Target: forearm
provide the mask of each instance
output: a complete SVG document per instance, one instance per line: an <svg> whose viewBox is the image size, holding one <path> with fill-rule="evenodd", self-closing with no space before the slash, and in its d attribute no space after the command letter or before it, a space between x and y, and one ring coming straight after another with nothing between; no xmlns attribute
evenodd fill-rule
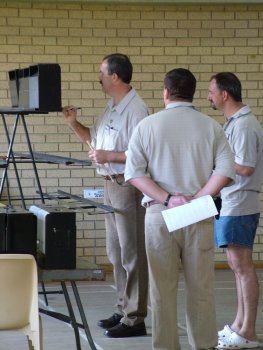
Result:
<svg viewBox="0 0 263 350"><path fill-rule="evenodd" d="M94 149L96 150L91 150L89 153L89 157L97 163L101 164L106 163L125 163L126 161L126 157L125 152L117 152L104 150L98 149Z"/></svg>
<svg viewBox="0 0 263 350"><path fill-rule="evenodd" d="M164 203L167 197L167 191L164 190L150 178L145 176L146 177L141 177L130 179L129 182L143 193L153 199L160 203Z"/></svg>
<svg viewBox="0 0 263 350"><path fill-rule="evenodd" d="M108 151L108 160L109 158L108 162L117 163L125 163L126 161L126 157L125 152L120 152Z"/></svg>
<svg viewBox="0 0 263 350"><path fill-rule="evenodd" d="M167 208L171 208L179 206L187 203L192 199L191 197L187 197L180 194L171 194L167 192L167 191L163 189L149 177L137 177L139 178L134 178L129 180L130 183L146 195L161 204L166 204Z"/></svg>
<svg viewBox="0 0 263 350"><path fill-rule="evenodd" d="M64 119L68 126L73 130L76 135L82 142L86 144L87 141L91 142L90 137L90 129L81 124L77 119L77 108L72 105L68 105L70 106L65 106L63 109Z"/></svg>
<svg viewBox="0 0 263 350"><path fill-rule="evenodd" d="M206 195L211 195L212 197L216 196L220 192L222 188L229 185L232 181L233 180L229 178L224 176L217 175L213 175L208 181L203 188L194 195L195 198L200 197Z"/></svg>
<svg viewBox="0 0 263 350"><path fill-rule="evenodd" d="M74 132L79 139L85 144L87 143L87 141L91 142L90 129L87 127L86 127L80 123L77 120L73 122L68 124L69 126Z"/></svg>
<svg viewBox="0 0 263 350"><path fill-rule="evenodd" d="M234 164L235 166L235 170L237 175L244 176L250 176L254 173L255 169L255 168L247 166L242 166L236 163Z"/></svg>

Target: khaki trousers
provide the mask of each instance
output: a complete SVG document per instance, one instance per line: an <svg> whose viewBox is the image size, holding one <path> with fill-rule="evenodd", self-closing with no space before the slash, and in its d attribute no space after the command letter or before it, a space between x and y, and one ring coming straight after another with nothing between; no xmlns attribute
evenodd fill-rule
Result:
<svg viewBox="0 0 263 350"><path fill-rule="evenodd" d="M150 293L152 310L153 350L179 350L180 348L177 326L177 296L179 271L182 266L185 280L186 310L186 323L189 342L193 350L202 349L208 349L217 345L217 338L214 293L214 254L213 233L211 220L197 223L171 233L168 232L164 220L160 212L166 208L162 205L157 204L147 208L145 222L146 220L146 247L149 269Z"/></svg>
<svg viewBox="0 0 263 350"><path fill-rule="evenodd" d="M114 275L117 295L117 312L123 315L121 322L130 326L143 322L147 314L148 284L148 273L145 246L144 224L145 210L141 205L142 194L136 188L127 183L120 184L106 180L104 188L105 192L105 204L111 205L115 209L115 213L111 214L105 214L106 232L106 244L108 257L113 266Z"/></svg>

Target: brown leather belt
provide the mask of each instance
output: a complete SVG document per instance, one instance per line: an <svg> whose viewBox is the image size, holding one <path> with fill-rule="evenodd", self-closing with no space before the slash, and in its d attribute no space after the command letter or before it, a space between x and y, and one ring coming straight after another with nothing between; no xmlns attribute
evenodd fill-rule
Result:
<svg viewBox="0 0 263 350"><path fill-rule="evenodd" d="M102 177L106 180L111 180L112 177L112 179L116 179L116 180L120 178L124 178L124 174L115 174L111 175L111 177L108 175Z"/></svg>
<svg viewBox="0 0 263 350"><path fill-rule="evenodd" d="M154 200L151 201L143 203L143 206L146 208L151 207L153 205L160 204L158 201Z"/></svg>

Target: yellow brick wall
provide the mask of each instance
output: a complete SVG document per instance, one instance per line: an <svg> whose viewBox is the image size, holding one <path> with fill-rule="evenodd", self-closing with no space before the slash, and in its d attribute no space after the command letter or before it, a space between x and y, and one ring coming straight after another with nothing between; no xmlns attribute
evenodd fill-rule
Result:
<svg viewBox="0 0 263 350"><path fill-rule="evenodd" d="M62 96L64 105L69 103L82 107L79 120L88 125L93 124L94 116L99 115L108 98L102 93L98 79L99 65L104 55L115 52L122 52L129 55L134 66L133 85L145 100L153 113L162 107L162 83L165 72L176 67L187 67L196 75L198 82L195 103L203 112L209 114L221 123L224 121L219 112L212 111L207 100L207 89L210 76L218 71L231 71L236 73L242 81L244 101L252 107L262 124L263 121L263 5L157 5L93 5L65 2L65 3L17 2L0 2L0 106L10 106L7 71L39 63L59 63L62 71ZM79 143L66 126L60 113L51 113L47 115L35 115L26 117L30 137L35 151L52 153L64 156L85 159L87 150ZM38 166L43 192L54 192L57 188L82 196L84 187L102 187L102 180L96 176L94 167L77 168L43 164ZM92 263L107 264L103 215L92 216L85 214L78 214L78 256L86 256ZM35 195L36 185L30 165L22 165L19 170L25 195ZM254 253L255 262L263 262L263 218L261 217ZM19 124L14 150L27 150L24 133ZM4 155L7 150L3 128L0 127L0 154ZM14 172L10 171L9 178L12 195L18 195ZM225 253L221 250L216 250L216 262L225 261ZM10 131L13 124L13 116L7 118Z"/></svg>

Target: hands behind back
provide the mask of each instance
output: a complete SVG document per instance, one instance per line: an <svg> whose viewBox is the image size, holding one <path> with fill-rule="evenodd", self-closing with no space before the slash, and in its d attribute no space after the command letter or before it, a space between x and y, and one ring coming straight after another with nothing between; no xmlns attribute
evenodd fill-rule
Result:
<svg viewBox="0 0 263 350"><path fill-rule="evenodd" d="M190 196L185 196L181 194L175 194L174 196L173 194L169 201L168 206L168 208L171 208L183 205L184 204L188 203L194 198Z"/></svg>

